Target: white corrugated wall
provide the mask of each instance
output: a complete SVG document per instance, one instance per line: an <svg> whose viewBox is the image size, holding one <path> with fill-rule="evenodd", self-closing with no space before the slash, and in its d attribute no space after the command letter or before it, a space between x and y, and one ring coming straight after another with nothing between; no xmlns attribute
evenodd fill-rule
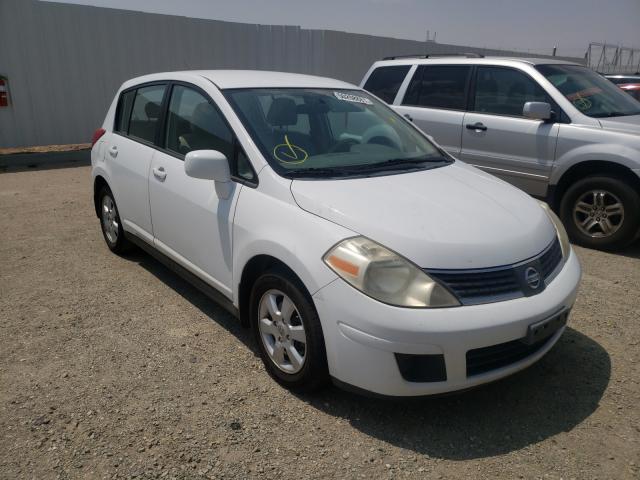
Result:
<svg viewBox="0 0 640 480"><path fill-rule="evenodd" d="M425 52L425 42L411 41L332 31L302 29L298 27L245 24L84 6L24 0L0 0L0 75L8 78L11 104L10 108L0 108L0 148L88 142L94 129L101 124L107 107L119 85L126 79L147 73L170 70L235 68L264 69L316 74L358 83L373 61L388 55ZM430 53L475 52L487 54L514 54L518 53L431 43L427 46Z"/></svg>

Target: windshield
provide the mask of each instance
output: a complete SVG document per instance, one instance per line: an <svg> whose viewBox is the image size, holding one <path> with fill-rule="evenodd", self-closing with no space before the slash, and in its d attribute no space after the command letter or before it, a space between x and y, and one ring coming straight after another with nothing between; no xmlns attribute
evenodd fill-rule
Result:
<svg viewBox="0 0 640 480"><path fill-rule="evenodd" d="M448 156L391 109L362 90L300 89L270 88L226 90L225 95L271 166L279 174L289 178L310 177L332 177L380 175L443 166L453 161Z"/></svg>
<svg viewBox="0 0 640 480"><path fill-rule="evenodd" d="M594 71L585 67L574 65L538 65L537 69L582 113L591 117L599 118L634 115L640 114L640 103L620 89L614 84Z"/></svg>

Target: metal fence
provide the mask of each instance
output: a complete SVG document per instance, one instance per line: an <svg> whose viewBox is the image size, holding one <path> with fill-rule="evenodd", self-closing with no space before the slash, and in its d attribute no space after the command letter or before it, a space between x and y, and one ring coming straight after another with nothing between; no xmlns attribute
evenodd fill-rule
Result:
<svg viewBox="0 0 640 480"><path fill-rule="evenodd" d="M623 74L632 74L640 72L640 49L636 49L623 46L592 42L589 45L586 56L588 66L601 73L614 74L612 73Z"/></svg>
<svg viewBox="0 0 640 480"><path fill-rule="evenodd" d="M87 142L95 128L101 124L107 107L119 85L126 79L152 72L189 69L247 68L316 74L358 83L373 61L393 54L473 52L488 55L508 55L529 56L525 53L387 38L325 30L311 30L298 27L246 24L29 0L0 0L0 75L8 78L10 107L0 109L0 147L12 147ZM575 62L583 59L568 58Z"/></svg>

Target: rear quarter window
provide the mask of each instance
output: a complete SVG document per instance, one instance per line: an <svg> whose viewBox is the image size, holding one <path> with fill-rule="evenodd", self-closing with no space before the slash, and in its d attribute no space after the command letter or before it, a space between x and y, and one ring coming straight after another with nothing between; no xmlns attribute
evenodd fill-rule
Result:
<svg viewBox="0 0 640 480"><path fill-rule="evenodd" d="M470 75L471 67L466 65L431 65L427 66L420 66L416 71L408 87L403 103L405 105L460 110L466 110L466 98Z"/></svg>
<svg viewBox="0 0 640 480"><path fill-rule="evenodd" d="M394 99L400 87L410 68L410 65L399 65L397 66L388 66L376 68L371 74L364 85L364 89L372 93L388 103L393 103Z"/></svg>
<svg viewBox="0 0 640 480"><path fill-rule="evenodd" d="M121 94L118 103L116 111L116 117L114 125L114 131L126 134L128 132L129 120L131 113L131 109L135 95L135 89Z"/></svg>

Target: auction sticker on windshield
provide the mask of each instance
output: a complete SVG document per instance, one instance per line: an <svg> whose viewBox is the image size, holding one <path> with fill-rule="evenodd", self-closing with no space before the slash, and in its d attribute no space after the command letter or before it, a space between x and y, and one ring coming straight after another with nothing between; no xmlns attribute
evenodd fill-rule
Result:
<svg viewBox="0 0 640 480"><path fill-rule="evenodd" d="M370 105L374 104L372 101L365 97L360 96L352 94L347 94L339 92L334 92L334 96L339 99L345 101Z"/></svg>

